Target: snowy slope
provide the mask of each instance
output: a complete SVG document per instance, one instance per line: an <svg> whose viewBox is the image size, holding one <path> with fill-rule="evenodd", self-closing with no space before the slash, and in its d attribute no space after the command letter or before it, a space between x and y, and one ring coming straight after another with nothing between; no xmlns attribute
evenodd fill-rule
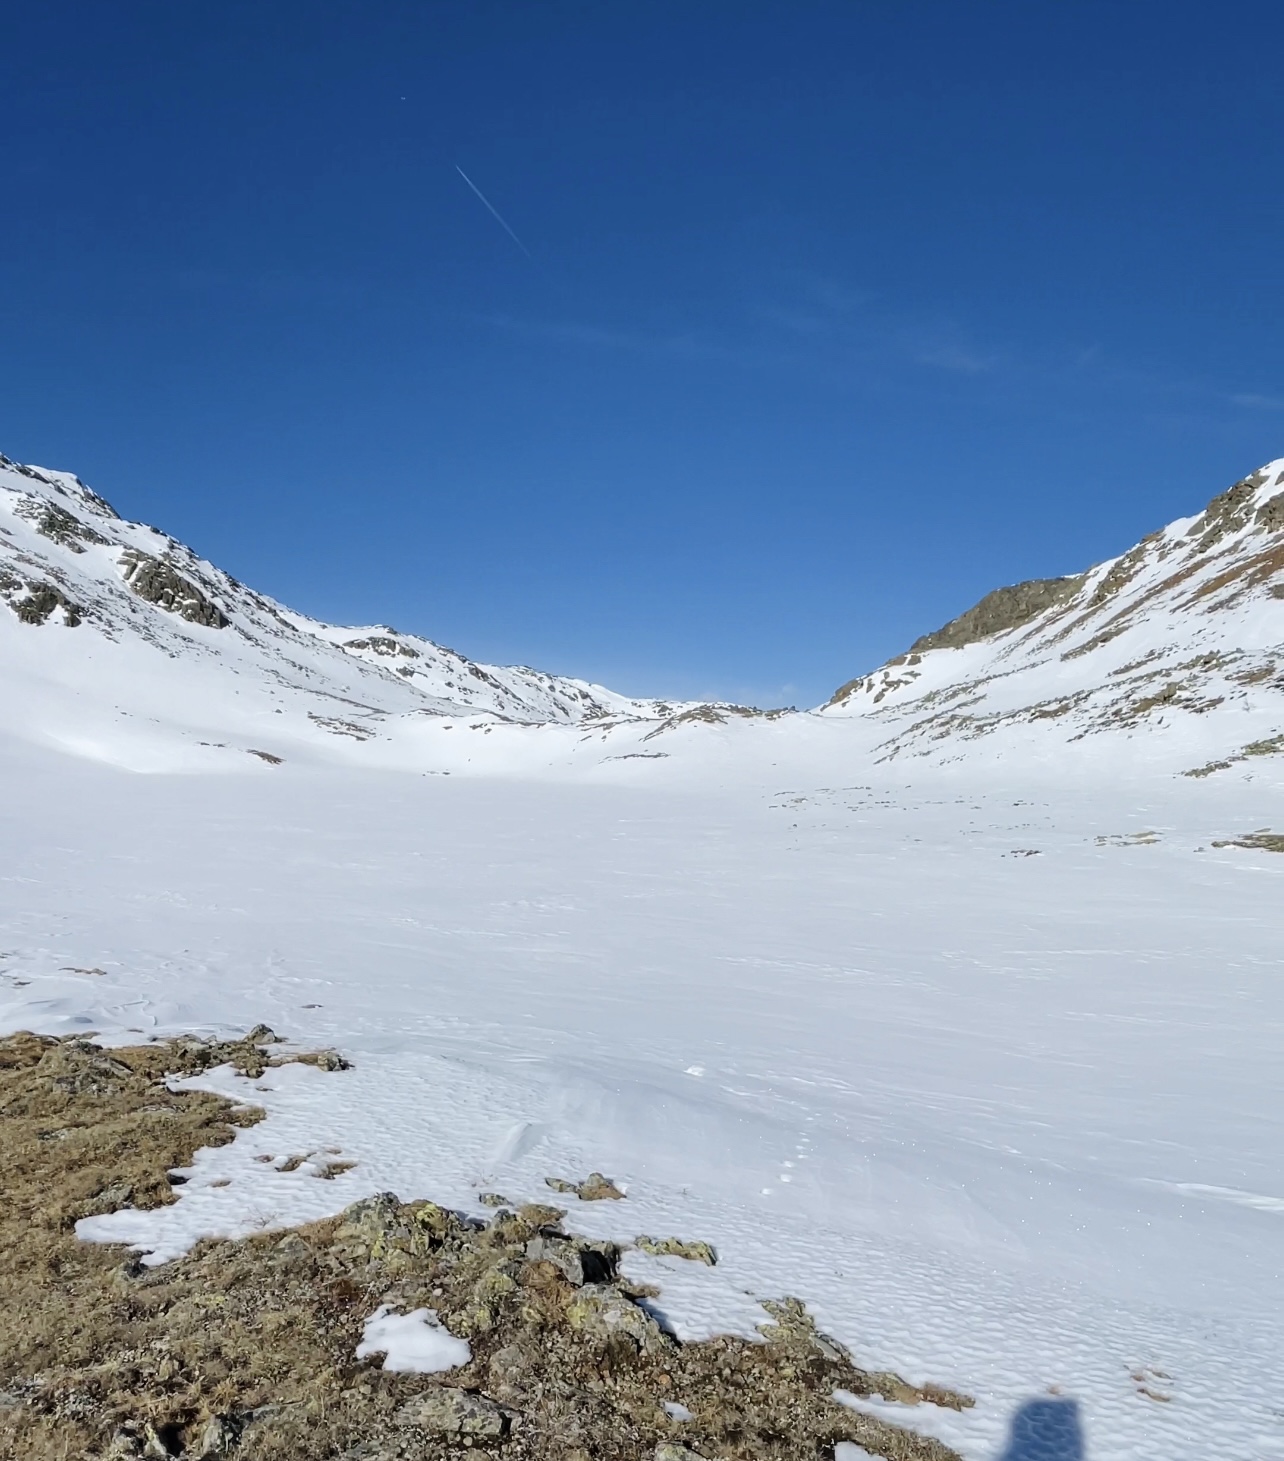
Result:
<svg viewBox="0 0 1284 1461"><path fill-rule="evenodd" d="M822 713L862 719L878 732L877 758L907 755L957 756L985 737L1007 750L1019 745L1049 755L1087 737L1144 738L1203 748L1208 758L1184 768L1205 775L1245 758L1284 749L1284 465L1281 458L1234 485L1196 516L1174 522L1120 556L1075 577L1016 585L990 595L973 609L876 671L842 686Z"/></svg>
<svg viewBox="0 0 1284 1461"><path fill-rule="evenodd" d="M1004 588L879 670L845 685L817 712L763 716L744 707L633 700L579 680L478 664L424 639L385 628L323 625L255 593L157 530L125 521L75 477L0 460L0 727L45 745L138 770L237 770L251 758L474 774L572 771L625 758L640 763L695 757L716 774L748 760L770 765L783 743L800 751L840 736L854 765L906 756L974 763L1013 756L1046 760L1143 757L1196 775L1284 748L1284 463L1274 462L1217 497L1202 514L1172 524L1117 558L1077 576Z"/></svg>
<svg viewBox="0 0 1284 1461"><path fill-rule="evenodd" d="M173 1206L103 1215L82 1235L127 1240L162 1258L207 1233L242 1233L304 1220L384 1188L480 1211L480 1191L546 1197L545 1179L605 1170L628 1188L625 1202L571 1205L573 1228L627 1241L646 1231L714 1242L717 1267L629 1255L680 1334L753 1330L759 1299L797 1293L863 1363L970 1391L975 1410L884 1407L896 1420L941 1436L971 1461L1036 1461L1037 1451L1007 1442L1014 1415L1032 1399L1078 1407L1089 1461L1284 1461L1284 1099L1279 1052L1284 1035L1284 859L1261 830L1284 834L1279 571L1279 462L1191 518L1081 578L1002 594L814 713L758 716L728 707L647 705L527 671L491 671L390 631L323 627L259 598L153 530L122 522L72 478L4 466L0 478L0 1023L126 1042L177 1032L241 1033L262 1019L302 1046L337 1045L353 1063L345 1073L286 1066L254 1086L269 1119L197 1159ZM298 1156L340 1151L352 1169L321 1183ZM241 1096L247 1083L225 1071L209 1078Z"/></svg>
<svg viewBox="0 0 1284 1461"><path fill-rule="evenodd" d="M839 737L826 755L779 752L777 766L720 794L678 760L614 763L619 780L441 778L298 765L251 777L140 776L22 746L0 758L0 1025L134 1041L174 1031L243 1032L261 1019L304 1046L339 1046L354 1068L334 1075L291 1067L253 1084L224 1072L214 1083L270 1109L270 1119L198 1158L174 1206L99 1218L83 1232L171 1255L204 1233L241 1233L315 1217L382 1189L480 1211L478 1194L496 1189L516 1201L548 1196L543 1179L603 1170L628 1187L624 1203L570 1204L574 1229L628 1241L645 1232L713 1242L718 1267L630 1256L680 1333L753 1329L760 1299L794 1293L867 1365L956 1386L978 1397L972 1412L887 1408L899 1421L941 1435L971 1461L1035 1461L1003 1441L1017 1407L1052 1392L1079 1408L1091 1461L1277 1461L1284 1456L1278 1361L1284 1350L1284 1000L1280 972L1284 855L1214 844L1266 823L1284 831L1284 780L1266 763L1199 780L1159 773L1085 782L919 765L843 780ZM332 1181L317 1181L297 1159L322 1150L357 1164Z"/></svg>
<svg viewBox="0 0 1284 1461"><path fill-rule="evenodd" d="M605 724L633 720L658 721L687 707L630 699L597 686L524 668L483 666L432 642L383 627L340 628L310 620L256 593L156 529L121 520L106 502L69 474L15 464L0 456L0 671L6 687L3 716L11 727L91 755L125 743L140 768L154 752L166 764L209 764L193 752L232 748L280 754L297 743L320 749L335 738L358 743L374 738L391 720L467 716L487 724Z"/></svg>

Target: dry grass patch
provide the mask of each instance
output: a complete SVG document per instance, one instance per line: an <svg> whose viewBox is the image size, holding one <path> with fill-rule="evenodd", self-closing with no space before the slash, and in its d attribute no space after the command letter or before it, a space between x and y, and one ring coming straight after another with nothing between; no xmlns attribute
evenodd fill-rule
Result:
<svg viewBox="0 0 1284 1461"><path fill-rule="evenodd" d="M206 1242L178 1261L146 1270L122 1249L81 1244L73 1234L76 1219L130 1202L143 1208L174 1200L167 1173L259 1117L211 1095L169 1091L163 1076L231 1059L252 1072L268 1063L267 1032L259 1040L218 1046L195 1041L106 1052L86 1043L21 1035L0 1041L0 1334L0 1454L30 1461L231 1456L251 1461L366 1461L471 1455L514 1461L627 1461L700 1457L812 1461L848 1439L891 1461L957 1461L949 1447L834 1402L834 1392L963 1408L968 1398L858 1367L842 1346L818 1333L798 1300L773 1304L759 1344L731 1338L681 1345L661 1328L642 1290L619 1276L615 1246L568 1236L555 1207L500 1208L485 1225L425 1202L405 1204L385 1193L322 1223L234 1242ZM426 1307L471 1348L468 1364L440 1375L396 1374L354 1357L366 1320L380 1304L404 1313Z"/></svg>

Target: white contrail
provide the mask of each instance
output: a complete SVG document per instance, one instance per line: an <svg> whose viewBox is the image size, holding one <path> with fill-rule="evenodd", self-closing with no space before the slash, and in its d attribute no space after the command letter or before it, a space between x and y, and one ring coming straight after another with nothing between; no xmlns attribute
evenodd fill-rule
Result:
<svg viewBox="0 0 1284 1461"><path fill-rule="evenodd" d="M501 225L521 250L533 261L533 256L508 224L467 175L462 168L456 165L457 170L469 187L493 216Z"/></svg>

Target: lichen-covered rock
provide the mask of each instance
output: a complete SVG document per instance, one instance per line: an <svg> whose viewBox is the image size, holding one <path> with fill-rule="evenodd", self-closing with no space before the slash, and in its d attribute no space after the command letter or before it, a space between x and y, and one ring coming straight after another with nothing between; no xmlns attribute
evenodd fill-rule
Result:
<svg viewBox="0 0 1284 1461"><path fill-rule="evenodd" d="M599 1172L592 1172L586 1179L578 1183L559 1178L549 1177L545 1179L546 1185L556 1192L575 1196L582 1201L622 1200L626 1195L615 1183Z"/></svg>
<svg viewBox="0 0 1284 1461"><path fill-rule="evenodd" d="M657 1256L673 1256L714 1266L717 1262L716 1250L706 1242L698 1240L688 1241L672 1237L659 1239L640 1234L635 1240L635 1246L642 1251Z"/></svg>
<svg viewBox="0 0 1284 1461"><path fill-rule="evenodd" d="M539 1233L529 1241L526 1248L526 1258L531 1262L550 1261L574 1286L608 1283L614 1276L618 1253L614 1245L564 1237L559 1235Z"/></svg>
<svg viewBox="0 0 1284 1461"><path fill-rule="evenodd" d="M430 1202L401 1205L394 1193L385 1192L360 1201L343 1211L335 1236L336 1244L346 1253L399 1271L427 1257L455 1230L467 1230L467 1224L456 1215Z"/></svg>
<svg viewBox="0 0 1284 1461"><path fill-rule="evenodd" d="M456 1435L483 1438L499 1438L508 1428L508 1417L500 1406L482 1397L458 1389L442 1388L417 1397L400 1408L396 1417L399 1423L443 1435Z"/></svg>
<svg viewBox="0 0 1284 1461"><path fill-rule="evenodd" d="M567 1306L566 1319L573 1329L606 1341L622 1337L632 1340L639 1350L651 1353L662 1351L668 1342L654 1319L618 1289L605 1284L589 1284L581 1288Z"/></svg>

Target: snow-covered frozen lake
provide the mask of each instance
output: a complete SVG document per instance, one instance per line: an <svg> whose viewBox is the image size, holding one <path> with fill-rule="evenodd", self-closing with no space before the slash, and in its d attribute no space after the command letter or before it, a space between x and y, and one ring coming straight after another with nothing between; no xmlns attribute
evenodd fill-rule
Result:
<svg viewBox="0 0 1284 1461"><path fill-rule="evenodd" d="M970 1413L885 1408L977 1459L1037 1455L1007 1436L1019 1405L1050 1393L1076 1402L1092 1460L1284 1457L1284 856L1211 843L1284 821L1279 773L1185 779L1165 769L874 768L865 757L762 728L754 757L710 731L718 754L602 764L573 775L452 776L256 764L238 775L139 775L9 742L0 761L0 1025L126 1041L182 1031L239 1032L262 1020L300 1046L336 1045L354 1067L332 1075L296 1065L222 1087L268 1107L268 1120L201 1158L173 1208L102 1219L100 1235L127 1237L163 1258L207 1233L302 1221L384 1188L476 1210L479 1191L547 1197L543 1179L603 1170L629 1188L626 1202L571 1205L570 1225L600 1235L673 1234L716 1244L718 1267L634 1256L679 1334L753 1330L757 1297L798 1294L861 1363L963 1388L979 1400ZM331 1182L254 1158L336 1153L357 1165Z"/></svg>

